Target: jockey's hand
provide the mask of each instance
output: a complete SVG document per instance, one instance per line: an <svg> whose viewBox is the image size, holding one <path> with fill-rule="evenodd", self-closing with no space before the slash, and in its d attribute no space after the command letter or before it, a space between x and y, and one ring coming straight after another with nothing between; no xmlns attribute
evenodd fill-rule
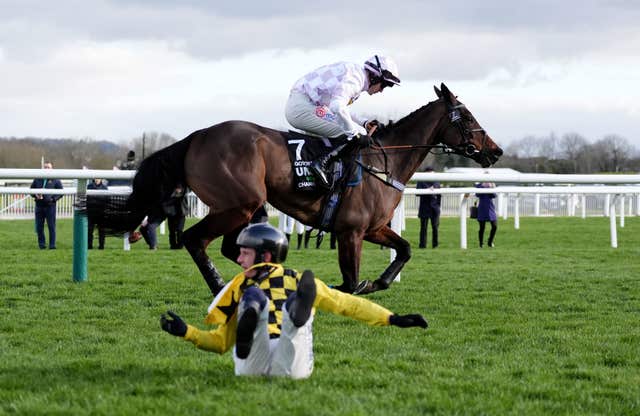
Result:
<svg viewBox="0 0 640 416"><path fill-rule="evenodd" d="M419 314L397 315L395 314L390 316L389 321L390 325L397 326L403 328L415 327L428 328L428 324L424 317Z"/></svg>
<svg viewBox="0 0 640 416"><path fill-rule="evenodd" d="M377 130L384 128L385 126L384 124L375 119L372 120L369 120L365 122L364 126L366 131L370 134L371 134L371 130L376 126Z"/></svg>
<svg viewBox="0 0 640 416"><path fill-rule="evenodd" d="M186 334L187 330L187 325L178 315L171 311L167 311L167 314L170 315L170 318L163 314L161 315L160 322L161 328L165 331L173 335L182 337Z"/></svg>
<svg viewBox="0 0 640 416"><path fill-rule="evenodd" d="M369 146L371 141L371 137L367 135L364 135L358 134L354 136L351 140L360 147L367 147Z"/></svg>

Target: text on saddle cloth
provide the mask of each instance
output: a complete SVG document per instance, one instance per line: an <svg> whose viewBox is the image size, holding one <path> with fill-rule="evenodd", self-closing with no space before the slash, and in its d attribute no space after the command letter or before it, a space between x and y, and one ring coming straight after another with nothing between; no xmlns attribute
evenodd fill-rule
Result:
<svg viewBox="0 0 640 416"><path fill-rule="evenodd" d="M343 136L335 139L330 139L306 135L289 131L287 138L287 145L292 167L294 179L294 190L301 191L313 191L317 189L316 178L309 168L313 161L330 151L335 147L343 143L347 139Z"/></svg>

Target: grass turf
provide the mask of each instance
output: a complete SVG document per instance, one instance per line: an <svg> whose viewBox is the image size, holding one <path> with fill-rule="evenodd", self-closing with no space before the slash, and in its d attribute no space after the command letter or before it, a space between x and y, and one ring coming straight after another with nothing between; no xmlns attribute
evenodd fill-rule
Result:
<svg viewBox="0 0 640 416"><path fill-rule="evenodd" d="M2 221L0 230L0 414L279 414L298 415L537 414L640 414L640 217L627 217L625 228L618 228L618 249L610 248L608 218L522 218L520 231L514 229L512 220L500 221L495 248L475 248L477 224L469 222L469 250L459 250L459 220L442 218L440 244L438 249L417 250L417 220L409 220L404 235L414 246L413 257L403 270L401 281L369 298L399 313L423 313L431 323L428 330L373 327L318 311L314 324L316 367L311 379L301 381L234 377L231 357L204 352L159 330L158 316L169 308L200 328L210 299L206 286L187 252L168 250L167 236L159 236L161 250L149 251L141 240L125 253L120 239L108 238L106 250L89 252L89 281L72 283L72 221L58 221L58 250L38 250L32 221ZM287 266L302 270L309 267L328 283L340 283L337 256L325 240L322 249L290 250ZM361 278L375 278L389 262L389 252L366 243L361 268ZM217 241L208 249L227 280L240 269L219 256Z"/></svg>

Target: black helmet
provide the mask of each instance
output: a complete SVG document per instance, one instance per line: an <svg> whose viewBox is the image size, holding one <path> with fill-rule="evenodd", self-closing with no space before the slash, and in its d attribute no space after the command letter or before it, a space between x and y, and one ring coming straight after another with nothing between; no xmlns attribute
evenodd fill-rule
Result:
<svg viewBox="0 0 640 416"><path fill-rule="evenodd" d="M281 263L285 261L288 250L288 240L283 232L267 223L256 223L248 226L240 232L235 243L241 247L252 248L256 250L256 262L264 261L263 254L268 251L272 254L271 262L276 263Z"/></svg>

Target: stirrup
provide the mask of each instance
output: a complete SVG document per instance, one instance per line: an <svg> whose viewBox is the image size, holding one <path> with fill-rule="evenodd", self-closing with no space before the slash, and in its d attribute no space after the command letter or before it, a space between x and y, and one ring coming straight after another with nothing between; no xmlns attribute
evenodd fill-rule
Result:
<svg viewBox="0 0 640 416"><path fill-rule="evenodd" d="M328 190L331 186L328 180L322 161L317 160L312 163L310 167L316 178L319 179L318 184Z"/></svg>

